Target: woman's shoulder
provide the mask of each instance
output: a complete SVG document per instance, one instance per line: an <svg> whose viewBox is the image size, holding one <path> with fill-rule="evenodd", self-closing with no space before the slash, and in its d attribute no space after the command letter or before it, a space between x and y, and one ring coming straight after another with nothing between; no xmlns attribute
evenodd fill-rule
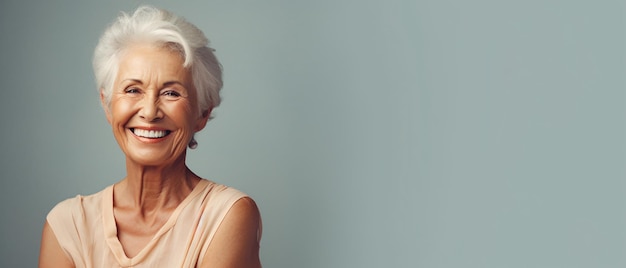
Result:
<svg viewBox="0 0 626 268"><path fill-rule="evenodd" d="M235 201L242 198L246 197L251 198L247 194L233 187L223 184L218 183L207 179L202 179L201 181L205 186L203 193L212 199L235 199Z"/></svg>
<svg viewBox="0 0 626 268"><path fill-rule="evenodd" d="M258 255L259 244L262 236L262 225L259 210L255 201L246 194L234 188L222 185L215 185L215 198L211 198L214 204L222 209L210 209L206 210L213 216L214 223L209 230L210 236L210 243L207 243L201 252L200 258L198 262L200 267L208 267L208 262L212 263L216 261L222 260L231 264L236 263L243 267L260 267Z"/></svg>
<svg viewBox="0 0 626 268"><path fill-rule="evenodd" d="M80 262L84 261L81 256L85 255L85 245L90 244L95 240L103 235L96 235L94 230L101 230L101 224L102 198L109 187L99 192L85 196L81 195L66 199L58 203L51 209L46 218L47 224L61 248L71 260Z"/></svg>
<svg viewBox="0 0 626 268"><path fill-rule="evenodd" d="M66 199L58 203L51 209L46 218L51 225L55 223L55 222L63 224L63 222L70 221L68 220L76 221L76 219L87 219L94 214L101 212L102 196L112 187L110 186L98 192L88 195L77 195L74 197Z"/></svg>
<svg viewBox="0 0 626 268"><path fill-rule="evenodd" d="M206 180L205 179L207 187L203 191L203 202L204 212L212 215L215 220L219 223L225 218L227 214L233 214L237 215L244 214L258 214L258 209L254 200L247 194L235 188L225 185Z"/></svg>

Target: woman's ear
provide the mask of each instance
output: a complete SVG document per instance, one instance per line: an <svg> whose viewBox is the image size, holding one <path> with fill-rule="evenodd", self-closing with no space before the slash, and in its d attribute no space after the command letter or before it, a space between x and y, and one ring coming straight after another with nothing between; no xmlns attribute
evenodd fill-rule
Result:
<svg viewBox="0 0 626 268"><path fill-rule="evenodd" d="M101 104L104 110L106 117L106 118L110 125L111 123L111 115L108 103L107 104L106 98L104 94L103 89L100 89L100 98Z"/></svg>
<svg viewBox="0 0 626 268"><path fill-rule="evenodd" d="M207 109L209 110L204 111L201 115L196 121L196 125L194 129L194 132L197 132L201 130L205 127L207 123L210 118L210 116L212 109Z"/></svg>

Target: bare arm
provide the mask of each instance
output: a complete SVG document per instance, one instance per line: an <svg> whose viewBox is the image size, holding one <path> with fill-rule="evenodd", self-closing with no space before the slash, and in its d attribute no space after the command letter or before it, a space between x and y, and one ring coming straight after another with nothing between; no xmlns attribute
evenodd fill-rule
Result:
<svg viewBox="0 0 626 268"><path fill-rule="evenodd" d="M39 260L39 268L75 268L74 264L67 256L60 246L56 237L49 225L47 220L43 228L41 244Z"/></svg>
<svg viewBox="0 0 626 268"><path fill-rule="evenodd" d="M224 219L212 240L202 262L198 267L241 268L260 268L261 266L259 255L259 243L258 238L260 226L260 215L257 207L254 201L249 198L242 198L235 203Z"/></svg>

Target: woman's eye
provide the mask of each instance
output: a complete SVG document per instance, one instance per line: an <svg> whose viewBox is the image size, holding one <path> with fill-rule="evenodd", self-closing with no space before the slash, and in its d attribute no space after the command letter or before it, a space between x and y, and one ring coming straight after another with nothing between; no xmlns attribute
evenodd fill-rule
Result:
<svg viewBox="0 0 626 268"><path fill-rule="evenodd" d="M164 92L163 91L162 95L168 97L179 97L181 96L180 93L177 92L172 90L169 90Z"/></svg>
<svg viewBox="0 0 626 268"><path fill-rule="evenodd" d="M137 88L127 88L126 90L125 88L125 93L136 94L134 93L139 93L139 89Z"/></svg>

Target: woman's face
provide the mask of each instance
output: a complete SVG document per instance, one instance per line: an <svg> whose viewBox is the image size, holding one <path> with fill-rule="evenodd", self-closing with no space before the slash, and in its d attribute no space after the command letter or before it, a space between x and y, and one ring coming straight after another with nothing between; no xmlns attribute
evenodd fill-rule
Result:
<svg viewBox="0 0 626 268"><path fill-rule="evenodd" d="M166 48L140 44L129 47L121 54L117 76L113 86L110 104L106 110L107 119L112 126L115 138L128 159L142 165L151 166L165 165L184 158L187 146L194 133L202 129L208 120L208 116L201 116L198 111L196 91L193 86L190 70L183 68L183 59L179 54Z"/></svg>

